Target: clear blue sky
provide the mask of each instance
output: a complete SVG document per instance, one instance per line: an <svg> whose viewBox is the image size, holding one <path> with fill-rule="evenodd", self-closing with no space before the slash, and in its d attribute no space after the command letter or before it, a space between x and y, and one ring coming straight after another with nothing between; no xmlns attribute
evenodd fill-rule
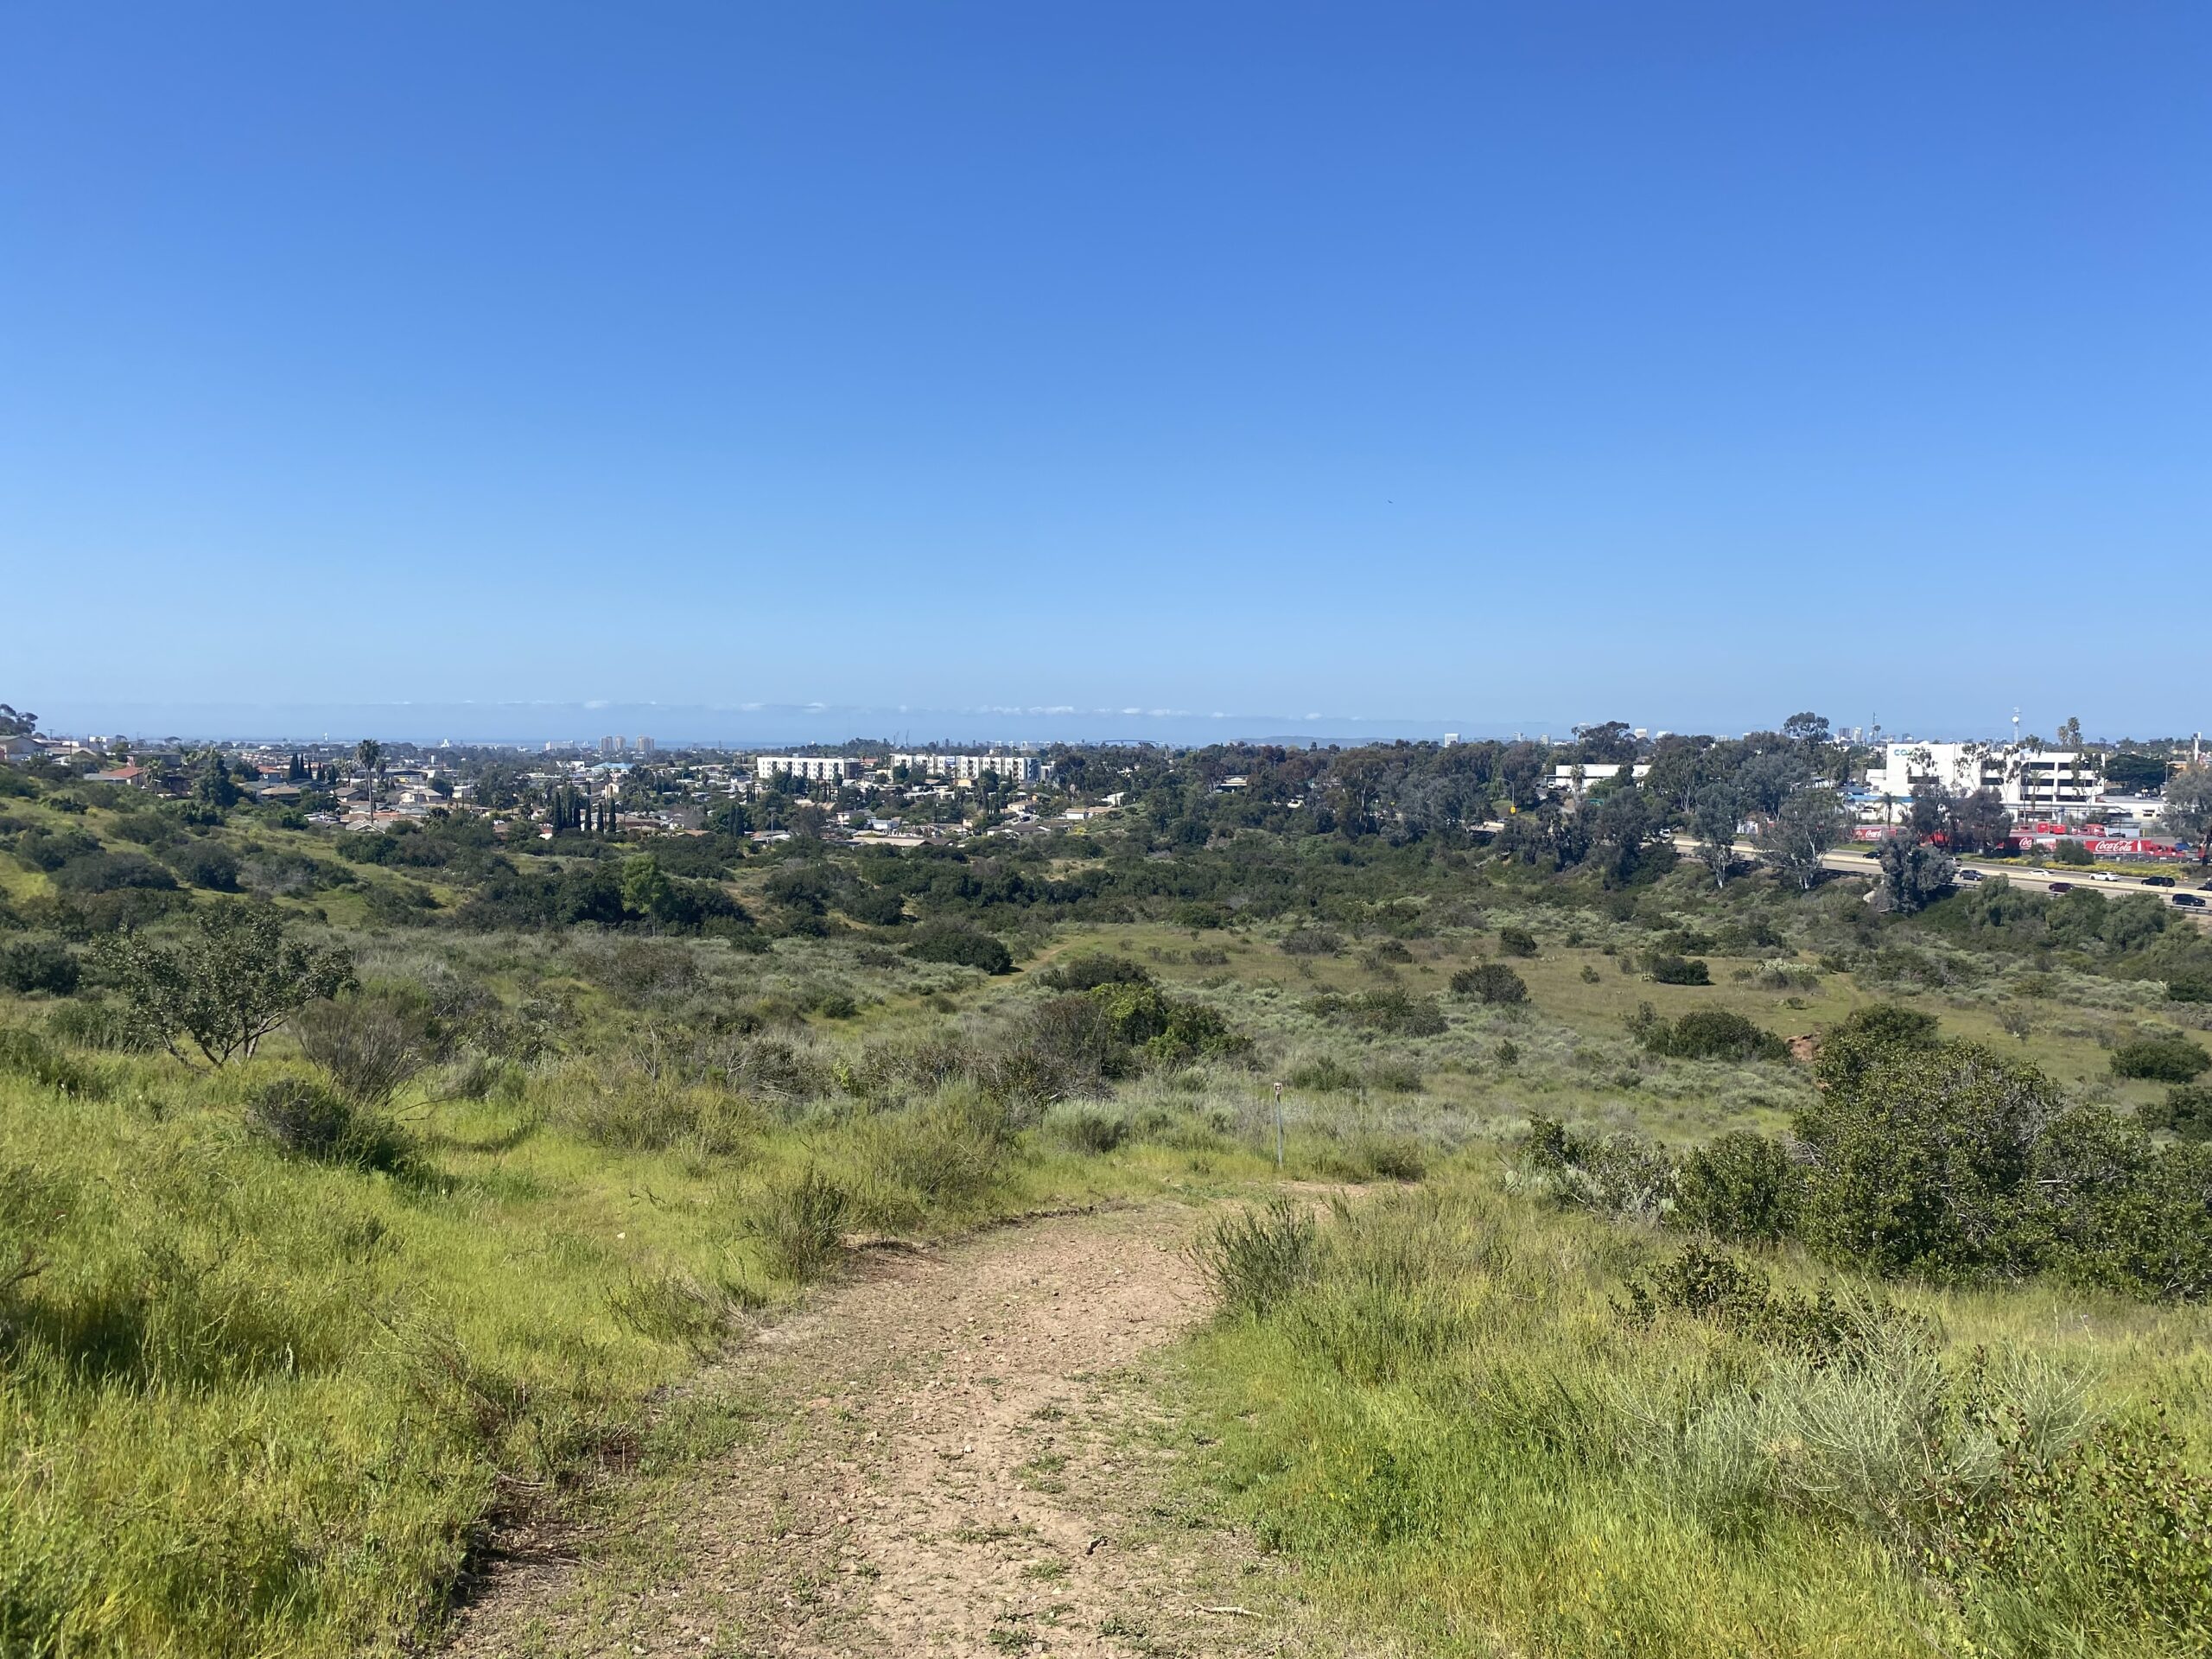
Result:
<svg viewBox="0 0 2212 1659"><path fill-rule="evenodd" d="M0 10L0 560L8 573L0 697L64 720L131 708L514 702L1180 710L1405 718L1475 731L1546 720L1738 728L1804 708L1929 731L2082 719L2094 733L2204 725L2212 512L2212 8L2187 3L1818 3L1220 4L71 4Z"/></svg>

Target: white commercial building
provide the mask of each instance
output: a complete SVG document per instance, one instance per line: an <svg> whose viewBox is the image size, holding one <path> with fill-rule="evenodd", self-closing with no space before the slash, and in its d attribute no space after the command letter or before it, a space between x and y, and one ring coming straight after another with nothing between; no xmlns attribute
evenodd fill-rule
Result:
<svg viewBox="0 0 2212 1659"><path fill-rule="evenodd" d="M762 782L781 775L790 775L810 783L840 783L861 777L865 763L860 760L844 757L823 757L779 755L756 757L756 777Z"/></svg>
<svg viewBox="0 0 2212 1659"><path fill-rule="evenodd" d="M910 772L970 782L980 779L985 772L995 772L1002 782L1030 784L1040 780L1045 769L1036 757L1015 754L956 754L931 752L896 753L890 759L893 767L905 766Z"/></svg>
<svg viewBox="0 0 2212 1659"><path fill-rule="evenodd" d="M1931 781L1958 795L1991 790L2009 810L2082 808L2094 804L2102 796L2102 779L2094 760L2079 751L2044 749L1991 742L1907 742L1886 744L1884 765L1870 769L1866 784L1873 792L1897 799L1911 798L1918 786Z"/></svg>

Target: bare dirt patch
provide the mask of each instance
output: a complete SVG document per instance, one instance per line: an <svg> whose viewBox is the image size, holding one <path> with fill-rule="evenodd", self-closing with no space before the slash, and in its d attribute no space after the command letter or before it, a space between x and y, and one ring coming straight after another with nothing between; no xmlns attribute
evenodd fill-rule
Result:
<svg viewBox="0 0 2212 1659"><path fill-rule="evenodd" d="M1172 1465L1188 1450L1148 1385L1147 1364L1204 1313L1199 1285L1183 1251L1198 1213L1159 1205L1008 1227L948 1250L874 1251L857 1276L707 1374L689 1405L747 1425L738 1442L661 1483L613 1491L599 1520L553 1535L501 1568L458 1624L453 1651L461 1656L718 1654L772 1656L1230 1655L1303 1651L1294 1602L1279 1570L1211 1516L1173 1497Z"/></svg>

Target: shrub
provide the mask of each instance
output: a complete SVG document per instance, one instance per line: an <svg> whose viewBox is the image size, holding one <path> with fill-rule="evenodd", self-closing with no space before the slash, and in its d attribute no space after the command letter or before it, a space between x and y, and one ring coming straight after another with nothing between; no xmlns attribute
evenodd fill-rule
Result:
<svg viewBox="0 0 2212 1659"><path fill-rule="evenodd" d="M1875 1003L1853 1012L1821 1036L1815 1068L1816 1081L1824 1090L1849 1090L1868 1070L1906 1054L1932 1051L1939 1046L1938 1023L1934 1015L1889 1003Z"/></svg>
<svg viewBox="0 0 2212 1659"><path fill-rule="evenodd" d="M2212 1067L2212 1055L2178 1033L2161 1032L2120 1046L2112 1055L2109 1066L2115 1077L2187 1084Z"/></svg>
<svg viewBox="0 0 2212 1659"><path fill-rule="evenodd" d="M177 885L170 872L143 854L126 852L92 852L73 857L54 872L51 878L57 889L66 892L101 893L137 889L149 890L173 890Z"/></svg>
<svg viewBox="0 0 2212 1659"><path fill-rule="evenodd" d="M1499 929L1497 936L1499 950L1504 956L1531 959L1538 954L1537 942L1531 932L1524 926L1518 925L1508 925Z"/></svg>
<svg viewBox="0 0 2212 1659"><path fill-rule="evenodd" d="M1109 1108L1085 1103L1059 1104L1046 1114L1043 1127L1047 1138L1073 1151L1100 1155L1116 1150L1128 1140L1132 1126L1126 1114Z"/></svg>
<svg viewBox="0 0 2212 1659"><path fill-rule="evenodd" d="M1647 1052L1671 1058L1743 1061L1755 1059L1779 1060L1788 1058L1788 1045L1745 1016L1726 1010L1703 1009L1692 1011L1670 1023L1655 1015L1633 1021L1632 1027Z"/></svg>
<svg viewBox="0 0 2212 1659"><path fill-rule="evenodd" d="M1796 1132L1811 1153L1803 1212L1806 1240L1817 1252L1882 1274L1954 1279L2017 1268L2022 1240L2018 1226L2030 1196L2036 1139L2056 1110L2056 1094L2033 1067L2011 1065L1973 1044L1954 1044L1931 1052L1904 1051L1799 1114Z"/></svg>
<svg viewBox="0 0 2212 1659"><path fill-rule="evenodd" d="M2212 1002L2212 973L2190 970L2176 970L2166 979L2166 995L2169 1000L2178 1002L2198 1003Z"/></svg>
<svg viewBox="0 0 2212 1659"><path fill-rule="evenodd" d="M914 1219L914 1205L900 1202L901 1192L925 1209L955 1217L976 1212L1003 1183L1013 1147L1014 1125L1003 1105L980 1096L955 1092L927 1104L870 1119L861 1129L858 1148L861 1165L879 1189L862 1192L886 1222Z"/></svg>
<svg viewBox="0 0 2212 1659"><path fill-rule="evenodd" d="M169 862L179 876L194 887L234 893L239 888L239 862L229 849L214 842L194 839L170 856Z"/></svg>
<svg viewBox="0 0 2212 1659"><path fill-rule="evenodd" d="M1858 1366L1900 1344L1926 1347L1935 1334L1924 1320L1883 1301L1841 1301L1825 1286L1812 1295L1772 1290L1766 1274L1723 1253L1693 1243L1671 1262L1625 1286L1626 1302L1619 1311L1632 1322L1647 1325L1662 1312L1673 1312L1723 1326L1769 1350L1796 1357L1816 1369L1833 1364Z"/></svg>
<svg viewBox="0 0 2212 1659"><path fill-rule="evenodd" d="M381 1109L428 1064L429 1057L419 1027L391 1004L380 999L359 996L310 1004L296 1020L296 1034L304 1054L328 1074L335 1086L356 1106Z"/></svg>
<svg viewBox="0 0 2212 1659"><path fill-rule="evenodd" d="M1300 926L1287 933L1281 943L1281 948L1286 954L1296 957L1335 956L1340 954L1344 947L1343 937L1331 930L1310 926Z"/></svg>
<svg viewBox="0 0 2212 1659"><path fill-rule="evenodd" d="M47 1025L51 1034L74 1046L114 1052L143 1052L152 1047L140 1021L127 1009L113 1002L80 1001L62 1005L50 1014Z"/></svg>
<svg viewBox="0 0 2212 1659"><path fill-rule="evenodd" d="M2164 1100L2143 1107L2138 1117L2146 1129L2168 1129L2183 1141L2212 1141L2212 1085L2190 1084L2171 1088Z"/></svg>
<svg viewBox="0 0 2212 1659"><path fill-rule="evenodd" d="M836 1183L810 1163L795 1179L771 1183L762 1190L757 1205L744 1217L741 1230L755 1242L770 1270L791 1281L805 1283L822 1277L842 1255L842 1232L852 1207L850 1196Z"/></svg>
<svg viewBox="0 0 2212 1659"><path fill-rule="evenodd" d="M0 1075L19 1077L44 1087L96 1097L105 1091L103 1075L59 1049L37 1031L19 1027L0 1027Z"/></svg>
<svg viewBox="0 0 2212 1659"><path fill-rule="evenodd" d="M702 1358L715 1351L729 1328L731 1309L728 1299L701 1286L685 1274L666 1273L633 1276L607 1294L608 1308L620 1325L652 1341L683 1346Z"/></svg>
<svg viewBox="0 0 2212 1659"><path fill-rule="evenodd" d="M996 976L1009 974L1014 969L1011 954L1003 942L988 933L953 924L934 923L919 927L906 950L914 959L974 968Z"/></svg>
<svg viewBox="0 0 2212 1659"><path fill-rule="evenodd" d="M1301 1063L1290 1071L1286 1079L1291 1087L1314 1092L1356 1092L1361 1088L1363 1080L1359 1073L1343 1065L1332 1056L1325 1055L1317 1058Z"/></svg>
<svg viewBox="0 0 2212 1659"><path fill-rule="evenodd" d="M1449 983L1453 995L1471 997L1486 1005L1520 1004L1528 999L1527 983L1516 970L1502 963L1487 963L1460 969L1453 974Z"/></svg>
<svg viewBox="0 0 2212 1659"><path fill-rule="evenodd" d="M1230 1313L1263 1318L1314 1281L1321 1261L1319 1231L1315 1216L1278 1196L1262 1209L1217 1219L1192 1246L1192 1258Z"/></svg>
<svg viewBox="0 0 2212 1659"><path fill-rule="evenodd" d="M245 1119L250 1130L291 1155L318 1162L394 1173L406 1169L413 1160L413 1142L402 1128L381 1113L360 1108L334 1090L305 1079L287 1077L256 1085L248 1094Z"/></svg>
<svg viewBox="0 0 2212 1659"><path fill-rule="evenodd" d="M1672 1205L1676 1176L1671 1159L1656 1144L1630 1135L1610 1135L1595 1140L1541 1116L1534 1117L1520 1147L1522 1173L1559 1205L1611 1217L1656 1221Z"/></svg>
<svg viewBox="0 0 2212 1659"><path fill-rule="evenodd" d="M1648 970L1656 982L1681 986L1705 986L1712 983L1708 964L1705 960L1664 953L1656 953L1649 958Z"/></svg>
<svg viewBox="0 0 2212 1659"><path fill-rule="evenodd" d="M1316 1012L1344 1016L1356 1024L1397 1036L1418 1037L1439 1035L1447 1029L1447 1021L1434 998L1417 997L1402 988L1393 987L1365 993L1348 999L1329 994L1315 1000Z"/></svg>
<svg viewBox="0 0 2212 1659"><path fill-rule="evenodd" d="M1802 1175L1779 1144L1751 1131L1734 1131L1694 1149L1681 1161L1678 1173L1676 1206L1669 1218L1673 1224L1732 1242L1777 1242L1795 1230L1802 1197Z"/></svg>
<svg viewBox="0 0 2212 1659"><path fill-rule="evenodd" d="M41 993L56 996L69 996L77 990L82 972L76 957L59 940L33 937L0 946L0 986L19 994Z"/></svg>
<svg viewBox="0 0 2212 1659"><path fill-rule="evenodd" d="M1152 984L1154 976L1141 964L1125 957L1095 952L1075 957L1048 969L1039 976L1046 985L1065 992L1086 992L1105 984Z"/></svg>

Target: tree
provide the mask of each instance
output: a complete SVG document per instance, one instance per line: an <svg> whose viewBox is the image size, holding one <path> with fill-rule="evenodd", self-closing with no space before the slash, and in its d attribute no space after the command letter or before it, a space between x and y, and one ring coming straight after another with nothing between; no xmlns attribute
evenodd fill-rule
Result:
<svg viewBox="0 0 2212 1659"><path fill-rule="evenodd" d="M1593 725L1575 727L1573 733L1578 742L1577 759L1586 763L1628 765L1636 760L1639 743L1632 728L1618 719Z"/></svg>
<svg viewBox="0 0 2212 1659"><path fill-rule="evenodd" d="M2069 716L2058 728L2056 739L2057 747L2063 750L2079 751L2082 745L2082 730L2078 716Z"/></svg>
<svg viewBox="0 0 2212 1659"><path fill-rule="evenodd" d="M1881 880L1882 908L1894 913L1916 913L1952 886L1956 867L1955 861L1934 845L1909 834L1891 836L1881 844L1878 855Z"/></svg>
<svg viewBox="0 0 2212 1659"><path fill-rule="evenodd" d="M1799 790L1783 802L1779 810L1766 820L1755 839L1764 858L1777 874L1795 882L1802 890L1809 890L1821 876L1823 855L1841 840L1848 824L1848 814L1836 793L1823 786Z"/></svg>
<svg viewBox="0 0 2212 1659"><path fill-rule="evenodd" d="M2177 772L2166 784L2162 822L2171 835L2196 844L2197 861L2202 864L2212 859L2212 766L2196 765Z"/></svg>
<svg viewBox="0 0 2212 1659"><path fill-rule="evenodd" d="M1706 785L1691 798L1688 823L1700 857L1712 874L1717 888L1723 887L1733 861L1735 840L1743 805L1742 796L1733 782L1723 781Z"/></svg>
<svg viewBox="0 0 2212 1659"><path fill-rule="evenodd" d="M362 739L356 747L355 759L367 781L369 818L373 824L375 815L375 799L377 782L381 772L384 758L383 746L374 739Z"/></svg>
<svg viewBox="0 0 2212 1659"><path fill-rule="evenodd" d="M20 712L6 703L0 703L0 736L28 736L35 734L39 716L28 711Z"/></svg>
<svg viewBox="0 0 2212 1659"><path fill-rule="evenodd" d="M1808 746L1825 745L1832 741L1831 725L1827 717L1809 711L1792 715L1783 723L1782 734L1791 741Z"/></svg>
<svg viewBox="0 0 2212 1659"><path fill-rule="evenodd" d="M119 989L133 1019L147 1036L189 1065L186 1042L212 1067L253 1056L260 1041L312 1001L334 996L353 983L353 956L341 946L319 950L289 936L282 913L264 906L227 902L199 912L193 931L175 944L156 944L135 933L110 937L96 946L96 958Z"/></svg>
<svg viewBox="0 0 2212 1659"><path fill-rule="evenodd" d="M2101 772L2107 783L2133 792L2143 792L2158 790L2166 781L2167 767L2164 761L2152 756L2129 753L2114 753L2105 757Z"/></svg>
<svg viewBox="0 0 2212 1659"><path fill-rule="evenodd" d="M226 810L238 803L243 792L232 779L224 757L219 751L211 747L205 753L194 785L194 797L202 804L219 810Z"/></svg>
<svg viewBox="0 0 2212 1659"><path fill-rule="evenodd" d="M677 887L651 853L626 858L622 866L621 889L624 908L632 913L664 922L674 919L678 907Z"/></svg>
<svg viewBox="0 0 2212 1659"><path fill-rule="evenodd" d="M1996 791L1983 788L1958 798L1951 804L1948 833L1952 851L1961 854L1988 853L2004 849L2012 832L2013 822Z"/></svg>

